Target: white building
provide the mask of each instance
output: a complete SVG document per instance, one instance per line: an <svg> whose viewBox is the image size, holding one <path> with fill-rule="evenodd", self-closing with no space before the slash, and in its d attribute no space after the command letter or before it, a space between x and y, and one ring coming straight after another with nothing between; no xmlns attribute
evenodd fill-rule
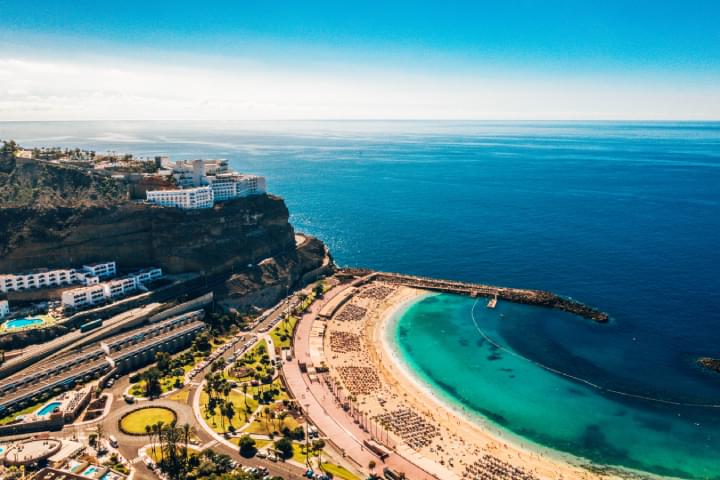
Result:
<svg viewBox="0 0 720 480"><path fill-rule="evenodd" d="M266 192L266 181L264 177L229 171L227 160L195 160L191 162L185 161L176 161L172 174L180 189L147 191L147 200L158 205L188 209L207 208L211 207L215 201L223 201L246 196L262 194Z"/></svg>
<svg viewBox="0 0 720 480"><path fill-rule="evenodd" d="M100 278L106 278L115 276L117 271L116 268L116 263L114 262L95 263L87 265L83 265L83 271Z"/></svg>
<svg viewBox="0 0 720 480"><path fill-rule="evenodd" d="M148 283L162 278L162 268L147 268L134 273L136 277L138 282L142 284Z"/></svg>
<svg viewBox="0 0 720 480"><path fill-rule="evenodd" d="M9 304L7 300L0 300L0 319L5 318L8 314L9 316Z"/></svg>
<svg viewBox="0 0 720 480"><path fill-rule="evenodd" d="M0 292L18 291L39 288L55 287L69 285L76 283L82 283L86 285L98 284L100 278L110 277L116 275L116 266L115 262L103 262L84 266L80 269L59 269L53 270L43 269L39 269L28 272L15 274L0 274Z"/></svg>
<svg viewBox="0 0 720 480"><path fill-rule="evenodd" d="M161 268L148 268L126 276L94 285L84 287L65 291L62 295L62 304L64 308L80 309L95 305L116 299L138 290L145 284L163 277Z"/></svg>
<svg viewBox="0 0 720 480"><path fill-rule="evenodd" d="M106 286L103 284L94 285L70 290L63 292L61 299L63 307L69 307L77 309L81 309L86 307L99 304L103 302L108 298L106 294Z"/></svg>
<svg viewBox="0 0 720 480"><path fill-rule="evenodd" d="M205 187L196 187L184 189L146 191L147 201L159 205L167 207L175 207L185 209L194 209L211 208L214 203L213 189L206 185Z"/></svg>
<svg viewBox="0 0 720 480"><path fill-rule="evenodd" d="M264 177L253 175L242 174L234 173L223 173L208 178L214 194L215 201L221 201L236 198L265 193L266 189L266 182Z"/></svg>

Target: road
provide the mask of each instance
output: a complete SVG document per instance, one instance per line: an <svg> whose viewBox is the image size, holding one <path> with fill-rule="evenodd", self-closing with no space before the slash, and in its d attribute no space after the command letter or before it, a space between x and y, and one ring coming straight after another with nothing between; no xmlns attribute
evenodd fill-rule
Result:
<svg viewBox="0 0 720 480"><path fill-rule="evenodd" d="M280 476L288 480L300 480L305 470L292 464L253 458L246 458L241 456L237 447L231 447L219 441L207 432L194 415L192 406L193 400L209 372L209 367L198 373L185 388L188 392L187 401L183 403L165 398L154 400L139 401L135 404L126 404L123 399L123 394L129 385L129 378L126 374L118 380L109 391L115 399L112 411L102 422L106 435L114 435L118 440L120 453L134 464L137 479L152 479L156 477L138 457L138 450L149 443L147 437L126 435L119 430L118 421L125 413L144 406L166 406L175 411L178 417L178 424L188 423L193 427L201 446L212 449L217 452L226 454L243 465L267 467L271 476ZM235 344L240 347L251 339L257 340L262 337L258 332L266 331L279 320L284 310L284 303L282 303ZM219 357L227 359L239 349L230 348Z"/></svg>

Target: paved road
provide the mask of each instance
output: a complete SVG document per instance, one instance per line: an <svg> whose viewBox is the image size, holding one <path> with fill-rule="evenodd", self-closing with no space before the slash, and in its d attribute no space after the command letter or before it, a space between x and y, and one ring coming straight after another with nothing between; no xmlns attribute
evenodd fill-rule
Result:
<svg viewBox="0 0 720 480"><path fill-rule="evenodd" d="M188 423L193 427L201 445L210 447L217 452L226 454L243 465L267 467L271 475L283 477L288 480L300 480L305 470L292 464L252 458L248 459L240 456L238 448L228 446L212 437L196 419L192 409L192 402L196 392L209 372L208 367L197 375L185 388L189 394L185 403L165 398L154 400L139 401L133 404L127 404L123 399L123 394L129 385L129 376L125 375L117 379L112 387L105 391L113 395L114 400L108 415L94 422L78 425L66 425L61 432L51 434L60 438L76 438L86 441L90 433L94 431L98 423L102 423L106 438L112 435L117 438L119 445L118 452L134 465L136 479L152 479L157 478L138 457L138 450L148 444L148 437L126 435L119 430L118 422L125 413L147 406L163 406L173 409L178 417L178 424ZM251 339L258 340L262 335L258 333L266 331L279 320L286 309L287 303L283 302L241 339L237 344L237 348L228 349L222 356L226 360L246 342Z"/></svg>
<svg viewBox="0 0 720 480"><path fill-rule="evenodd" d="M299 364L304 362L310 365L309 344L311 327L323 306L350 285L340 285L327 292L323 300L315 302L309 311L299 322L296 328L294 342L294 351L295 357L293 361L284 363L283 370L286 380L291 391L301 404L319 430L365 470L370 461L375 461L378 465L382 465L380 459L365 448L361 442L371 439L370 434L362 430L336 402L331 392L321 382L311 382L306 374L301 373ZM408 478L414 480L428 480L436 478L394 452L385 460L384 465L405 473Z"/></svg>

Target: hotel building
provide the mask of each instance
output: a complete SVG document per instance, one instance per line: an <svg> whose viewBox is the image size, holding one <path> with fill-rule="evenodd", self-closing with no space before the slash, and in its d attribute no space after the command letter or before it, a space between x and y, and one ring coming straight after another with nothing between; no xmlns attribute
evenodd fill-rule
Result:
<svg viewBox="0 0 720 480"><path fill-rule="evenodd" d="M147 201L162 206L189 209L199 209L212 207L216 201L223 201L253 195L266 193L266 182L264 177L229 171L227 160L195 160L191 162L179 161L173 166L172 175L175 181L180 188L168 190L147 190L146 195Z"/></svg>
<svg viewBox="0 0 720 480"><path fill-rule="evenodd" d="M0 292L18 291L39 288L57 287L77 283L82 283L86 285L93 285L99 283L100 278L113 277L116 273L116 266L115 262L106 262L88 265L84 265L81 269L59 269L53 270L43 269L39 269L28 272L15 274L0 274Z"/></svg>
<svg viewBox="0 0 720 480"><path fill-rule="evenodd" d="M215 201L221 201L236 198L265 193L266 189L265 178L260 176L234 173L222 173L209 178L210 184L212 188Z"/></svg>
<svg viewBox="0 0 720 480"><path fill-rule="evenodd" d="M182 189L146 191L147 201L165 207L175 207L185 209L193 209L212 208L214 201L213 190L208 186L203 187L198 187Z"/></svg>
<svg viewBox="0 0 720 480"><path fill-rule="evenodd" d="M144 284L158 279L162 277L162 270L159 268L151 268L136 272L127 276L94 285L68 290L63 292L61 300L63 308L74 309L81 309L103 303L126 295L140 289L144 289Z"/></svg>
<svg viewBox="0 0 720 480"><path fill-rule="evenodd" d="M0 300L0 319L5 318L8 314L9 316L9 304L7 300Z"/></svg>

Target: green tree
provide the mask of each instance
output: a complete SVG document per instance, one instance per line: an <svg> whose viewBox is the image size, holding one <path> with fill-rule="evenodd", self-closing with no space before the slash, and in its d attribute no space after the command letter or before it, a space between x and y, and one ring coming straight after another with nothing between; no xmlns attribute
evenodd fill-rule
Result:
<svg viewBox="0 0 720 480"><path fill-rule="evenodd" d="M286 459L292 457L293 451L293 445L291 440L285 437L278 439L274 444L275 448L281 453L282 458Z"/></svg>
<svg viewBox="0 0 720 480"><path fill-rule="evenodd" d="M244 457L249 458L255 455L257 451L256 447L256 443L254 439L249 435L243 435L239 441L239 445L240 449L239 450L240 454Z"/></svg>
<svg viewBox="0 0 720 480"><path fill-rule="evenodd" d="M161 383L162 374L157 368L153 367L144 372L141 376L145 383L144 387L145 389L145 396L149 398L155 398L159 397L162 392L162 388Z"/></svg>
<svg viewBox="0 0 720 480"><path fill-rule="evenodd" d="M155 358L157 365L158 370L164 374L164 375L168 375L171 369L170 364L171 356L166 352L160 351L156 353Z"/></svg>

